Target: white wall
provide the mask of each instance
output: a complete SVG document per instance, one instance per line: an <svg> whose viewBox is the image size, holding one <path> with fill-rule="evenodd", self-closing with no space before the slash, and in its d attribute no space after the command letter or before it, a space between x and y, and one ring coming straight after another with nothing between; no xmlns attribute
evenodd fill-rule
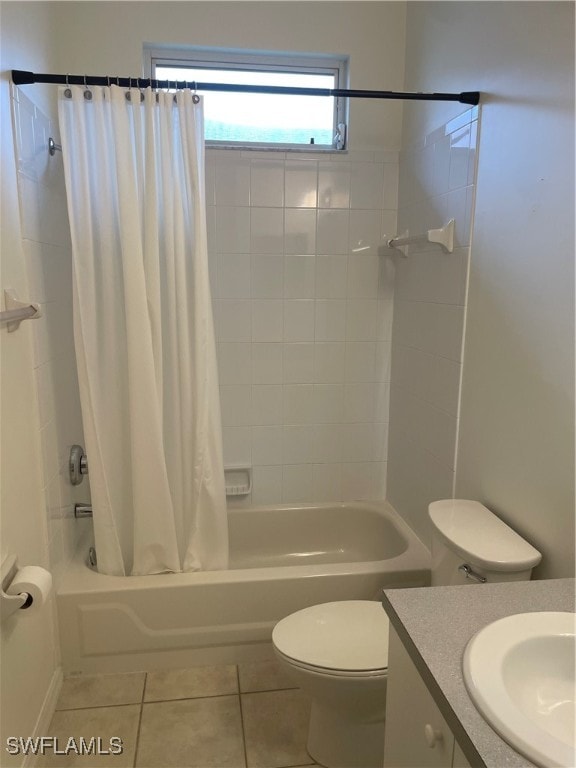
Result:
<svg viewBox="0 0 576 768"><path fill-rule="evenodd" d="M482 501L541 550L544 556L539 577L571 576L574 568L574 5L561 2L421 2L410 2L407 14L406 88L417 90L479 90L483 92L475 218L472 248L461 411L461 427L456 470L456 495ZM461 106L429 104L406 106L404 129L406 143L412 143L456 114Z"/></svg>
<svg viewBox="0 0 576 768"><path fill-rule="evenodd" d="M143 43L212 46L249 49L350 54L350 86L354 88L400 90L403 80L405 2L343 2L65 2L53 4L60 7L56 30L59 52L59 71L91 74L137 76L143 71ZM402 103L394 101L380 102L356 99L351 106L350 129L351 148L360 149L399 149L401 125Z"/></svg>
<svg viewBox="0 0 576 768"><path fill-rule="evenodd" d="M45 509L44 482L39 417L34 370L33 322L25 322L16 333L8 334L6 328L0 329L1 363L1 478L1 557L17 553L20 565L33 564L49 567L48 524ZM20 221L10 103L8 70L12 68L47 68L52 66L49 32L52 21L50 10L46 5L4 4L1 9L2 35L1 64L3 72L0 90L2 120L1 124L2 222L0 288L13 287L23 299L31 296L31 287L26 273ZM33 735L46 696L57 692L59 656L53 601L37 615L12 617L1 628L2 674L1 678L2 718L0 723L2 750L7 736ZM21 757L12 757L3 751L2 765L20 765ZM49 102L40 88L37 95L44 105ZM49 704L45 711L50 717Z"/></svg>

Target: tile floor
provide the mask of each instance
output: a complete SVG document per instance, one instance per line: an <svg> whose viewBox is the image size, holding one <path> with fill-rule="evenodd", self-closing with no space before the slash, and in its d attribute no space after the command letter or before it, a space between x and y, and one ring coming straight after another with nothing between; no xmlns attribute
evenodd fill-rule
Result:
<svg viewBox="0 0 576 768"><path fill-rule="evenodd" d="M60 750L73 736L78 744L80 738L102 737L102 745L108 749L111 736L122 738L124 751L119 755L47 755L38 762L39 768L109 768L291 768L296 765L309 768L315 764L305 749L310 704L304 694L286 677L274 661L235 665L202 667L167 671L70 677L65 679L48 735L57 737Z"/></svg>

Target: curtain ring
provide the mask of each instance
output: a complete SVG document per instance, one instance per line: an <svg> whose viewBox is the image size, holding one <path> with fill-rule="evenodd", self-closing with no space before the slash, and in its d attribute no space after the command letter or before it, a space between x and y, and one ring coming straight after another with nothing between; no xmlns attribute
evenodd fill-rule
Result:
<svg viewBox="0 0 576 768"><path fill-rule="evenodd" d="M64 92L65 99L66 98L71 98L72 96L72 92L69 85L69 73L67 73L66 76L66 88Z"/></svg>
<svg viewBox="0 0 576 768"><path fill-rule="evenodd" d="M200 101L200 97L197 93L196 91L197 89L197 85L196 81L193 81L193 88L194 94L193 92L192 100L194 104L198 104Z"/></svg>
<svg viewBox="0 0 576 768"><path fill-rule="evenodd" d="M84 78L84 89L85 87L84 94L83 94L85 99L89 101L92 100L92 93L89 88L87 82L87 77L85 73Z"/></svg>

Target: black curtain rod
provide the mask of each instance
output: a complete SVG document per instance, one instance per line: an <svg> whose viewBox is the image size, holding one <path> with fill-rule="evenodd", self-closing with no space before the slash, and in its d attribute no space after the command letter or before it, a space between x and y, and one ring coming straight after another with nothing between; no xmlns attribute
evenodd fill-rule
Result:
<svg viewBox="0 0 576 768"><path fill-rule="evenodd" d="M313 88L206 83L186 81L156 80L144 78L135 78L111 76L96 76L41 74L18 70L12 70L12 80L17 85L40 83L70 85L102 86L113 85L124 87L164 89L177 89L192 88L193 90L208 91L255 93L264 93L284 95L302 95L353 98L420 100L427 101L455 101L476 106L479 102L480 93L476 91L457 93L425 93L337 89Z"/></svg>

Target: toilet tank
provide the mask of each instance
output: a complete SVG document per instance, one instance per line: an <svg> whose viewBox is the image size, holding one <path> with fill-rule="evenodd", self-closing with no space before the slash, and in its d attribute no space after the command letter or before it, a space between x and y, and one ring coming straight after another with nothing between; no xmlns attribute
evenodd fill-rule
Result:
<svg viewBox="0 0 576 768"><path fill-rule="evenodd" d="M476 501L451 499L432 502L429 506L429 515L432 525L432 586L530 580L533 568L540 562L542 556L539 552L482 504Z"/></svg>

